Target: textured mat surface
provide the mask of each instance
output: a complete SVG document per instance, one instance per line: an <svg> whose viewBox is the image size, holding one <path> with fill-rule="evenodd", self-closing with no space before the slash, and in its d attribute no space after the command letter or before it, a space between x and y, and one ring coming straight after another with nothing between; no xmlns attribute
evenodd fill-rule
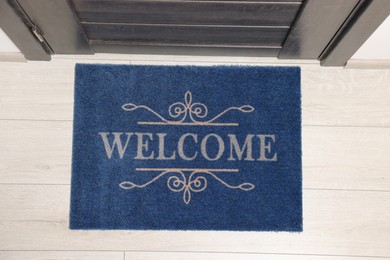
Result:
<svg viewBox="0 0 390 260"><path fill-rule="evenodd" d="M302 231L302 182L300 69L296 67L175 66L84 65L79 63L76 68L70 229L137 229L271 231Z"/></svg>

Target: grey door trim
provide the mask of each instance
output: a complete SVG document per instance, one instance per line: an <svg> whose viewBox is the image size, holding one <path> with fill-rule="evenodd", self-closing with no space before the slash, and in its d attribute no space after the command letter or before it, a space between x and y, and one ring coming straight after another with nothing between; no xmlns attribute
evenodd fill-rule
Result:
<svg viewBox="0 0 390 260"><path fill-rule="evenodd" d="M88 39L80 26L76 16L73 12L72 8L67 0L16 0L20 5L31 20L39 27L42 32L42 35L49 45L55 54L92 54L94 53L91 47L90 47Z"/></svg>
<svg viewBox="0 0 390 260"><path fill-rule="evenodd" d="M47 61L51 59L51 49L45 42L41 42L32 31L33 24L27 20L23 13L13 1L0 1L0 26L7 35L14 43L24 55L26 59L31 60L38 60Z"/></svg>
<svg viewBox="0 0 390 260"><path fill-rule="evenodd" d="M390 0L362 0L359 5L350 17L346 21L340 29L337 35L332 40L328 46L324 51L320 58L322 66L345 66L348 61L353 55L375 31L390 14Z"/></svg>

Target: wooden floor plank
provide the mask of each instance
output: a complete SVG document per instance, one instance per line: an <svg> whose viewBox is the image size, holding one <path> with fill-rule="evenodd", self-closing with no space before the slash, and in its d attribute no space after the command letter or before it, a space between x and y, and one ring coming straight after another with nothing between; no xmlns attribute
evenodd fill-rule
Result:
<svg viewBox="0 0 390 260"><path fill-rule="evenodd" d="M390 190L390 128L373 128L335 127L311 127L305 126L302 130L303 176L303 187L307 189L346 189L369 190Z"/></svg>
<svg viewBox="0 0 390 260"><path fill-rule="evenodd" d="M255 232L173 231L72 231L68 229L69 203L70 186L64 185L2 185L0 191L0 250L122 250L155 251L230 252L296 254L305 254L367 256L379 256L390 257L390 248L387 243L390 239L390 192L304 190L304 233Z"/></svg>
<svg viewBox="0 0 390 260"><path fill-rule="evenodd" d="M302 103L303 125L373 126L390 127L390 70L344 70L340 68L321 68L316 65L302 65ZM56 120L72 120L73 108L74 59L58 59L48 63L37 62L21 63L0 63L0 119ZM197 62L191 61L185 63L195 65L211 65L216 62L220 64L233 64L225 59L215 58L213 62L209 57L205 62L201 61ZM172 61L159 57L160 60L149 61L145 60L130 62L140 64L183 64L182 62ZM131 61L121 60L85 60L78 60L84 63L128 63ZM241 62L242 65L249 64L254 65L262 63ZM233 62L239 62L236 58Z"/></svg>
<svg viewBox="0 0 390 260"><path fill-rule="evenodd" d="M285 255L269 254L243 254L237 253L233 254L225 253L213 253L173 252L126 252L126 260L169 260L184 260L182 259L191 260L237 260L235 259L252 260L264 259L271 260L336 260L334 259L343 260L367 260L367 257L334 256L305 255L295 255L289 254ZM390 259L390 258L379 258L371 257L368 259Z"/></svg>
<svg viewBox="0 0 390 260"><path fill-rule="evenodd" d="M390 135L390 128L323 127L303 126L303 165L304 189L341 189L364 190L390 190ZM43 184L70 184L71 168L72 122L50 121L14 121L1 121L0 128L0 135L2 139L0 149L0 183Z"/></svg>
<svg viewBox="0 0 390 260"><path fill-rule="evenodd" d="M1 142L0 151L0 183L35 183L70 184L71 171L72 127L72 122L28 121L0 121L0 136L5 135Z"/></svg>
<svg viewBox="0 0 390 260"><path fill-rule="evenodd" d="M34 260L108 260L106 259L113 260L123 260L124 252L119 251L117 252L92 251L0 251L0 259L9 260L19 260L23 259Z"/></svg>

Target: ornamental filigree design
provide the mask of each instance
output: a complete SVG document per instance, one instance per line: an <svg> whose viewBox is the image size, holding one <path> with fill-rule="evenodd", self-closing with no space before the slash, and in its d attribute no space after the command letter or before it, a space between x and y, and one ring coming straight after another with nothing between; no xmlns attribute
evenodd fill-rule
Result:
<svg viewBox="0 0 390 260"><path fill-rule="evenodd" d="M238 123L220 123L214 122L228 112L234 110L236 110L245 113L249 113L254 111L254 107L249 105L245 105L237 107L236 106L230 107L226 109L220 113L210 119L205 119L208 115L208 108L205 104L198 102L193 102L192 98L192 94L190 91L186 91L184 98L184 102L176 102L170 105L168 109L169 116L173 119L167 119L149 107L144 105L137 105L133 103L127 103L122 106L122 109L126 111L134 111L138 109L144 109L150 112L162 121L156 122L138 122L138 124L157 125L196 125L219 126L238 126Z"/></svg>
<svg viewBox="0 0 390 260"><path fill-rule="evenodd" d="M228 188L233 189L239 189L245 191L253 190L256 186L251 183L243 183L236 186L229 184L216 175L216 172L239 172L235 169L179 169L163 168L159 169L147 168L139 168L135 170L144 171L160 171L161 173L149 181L143 184L136 184L129 181L124 181L118 185L123 189L129 190L136 188L144 188L149 185L153 183L167 174L171 174L167 180L167 188L173 192L183 192L183 199L184 203L188 205L190 202L192 197L192 193L198 193L204 191L207 187L208 184L207 177L211 177ZM190 172L189 176L184 173L185 172Z"/></svg>

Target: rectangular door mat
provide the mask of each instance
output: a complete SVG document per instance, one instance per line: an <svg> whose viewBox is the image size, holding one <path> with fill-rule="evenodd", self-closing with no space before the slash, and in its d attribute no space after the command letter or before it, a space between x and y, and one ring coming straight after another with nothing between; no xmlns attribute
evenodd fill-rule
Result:
<svg viewBox="0 0 390 260"><path fill-rule="evenodd" d="M70 229L189 230L281 231L302 232L302 183L300 67L196 66L139 66L117 65L89 65L77 64L76 69Z"/></svg>

